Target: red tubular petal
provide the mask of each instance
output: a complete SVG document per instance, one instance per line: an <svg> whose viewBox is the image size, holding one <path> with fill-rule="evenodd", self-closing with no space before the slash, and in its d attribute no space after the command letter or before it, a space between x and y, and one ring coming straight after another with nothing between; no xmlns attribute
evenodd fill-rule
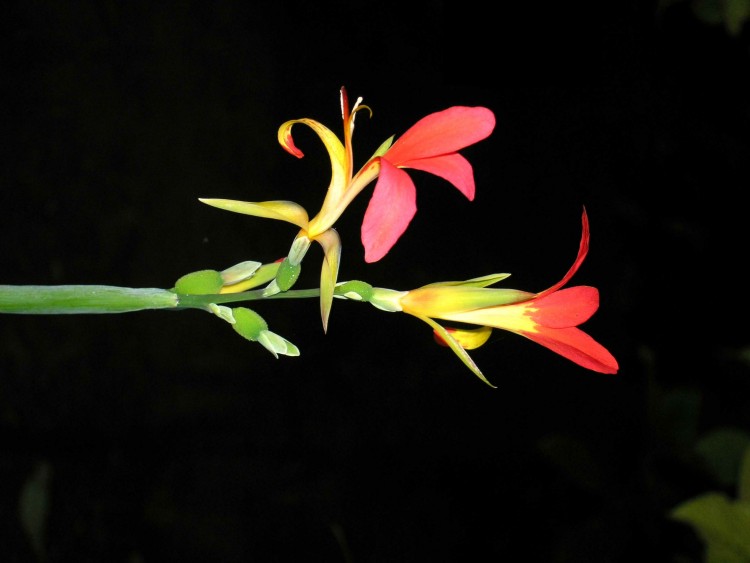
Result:
<svg viewBox="0 0 750 563"><path fill-rule="evenodd" d="M366 210L361 229L361 239L365 249L365 261L369 263L378 261L388 252L404 232L416 212L416 188L407 174L381 158L381 170L371 199Z"/></svg>
<svg viewBox="0 0 750 563"><path fill-rule="evenodd" d="M454 152L473 144L489 136L495 127L495 118L493 112L483 107L473 107L455 106L445 110L431 114L423 118L403 134L386 153L389 160L397 166L408 160L426 158Z"/></svg>

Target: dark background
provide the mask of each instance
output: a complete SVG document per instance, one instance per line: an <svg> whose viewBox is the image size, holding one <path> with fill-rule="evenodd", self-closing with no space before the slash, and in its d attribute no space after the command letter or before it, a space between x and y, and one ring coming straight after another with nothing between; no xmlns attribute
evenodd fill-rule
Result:
<svg viewBox="0 0 750 563"><path fill-rule="evenodd" d="M472 204L439 178L414 172L419 211L404 237L381 262L365 266L358 230L371 188L336 223L345 245L340 276L396 289L512 271L504 286L538 292L560 279L575 258L584 204L591 222L591 251L572 283L599 287L602 307L583 328L618 357L619 375L594 374L516 335L498 332L473 356L497 390L483 385L416 319L349 302L335 302L328 333L322 333L316 300L276 301L253 305L275 331L300 346L302 357L276 359L214 317L195 311L64 317L0 317L0 550L8 561L328 561L333 562L526 560L555 562L702 561L702 543L689 527L668 518L673 507L708 490L735 495L733 484L716 478L695 448L701 437L717 429L750 432L747 308L745 290L747 164L750 160L750 29L743 19L724 19L707 1L561 3L487 6L470 2L375 3L91 2L15 2L3 8L1 68L0 284L96 284L168 288L185 272L285 256L296 229L288 224L222 212L198 203L197 197L294 200L316 213L329 180L328 160L318 139L301 126L294 133L307 158L298 161L278 147L275 131L285 120L311 116L341 134L338 92L342 84L374 110L372 119L360 112L353 144L358 165L388 136L401 134L419 118L452 105L483 105L495 111L498 126L487 140L461 151L474 165L478 195ZM314 246L306 259L300 287L316 284L321 254Z"/></svg>

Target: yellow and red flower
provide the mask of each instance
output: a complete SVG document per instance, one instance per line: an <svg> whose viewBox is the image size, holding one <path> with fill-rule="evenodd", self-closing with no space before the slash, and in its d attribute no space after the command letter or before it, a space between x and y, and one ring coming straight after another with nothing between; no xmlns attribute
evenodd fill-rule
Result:
<svg viewBox="0 0 750 563"><path fill-rule="evenodd" d="M599 305L599 294L596 288L588 286L578 286L561 289L577 271L587 255L590 235L588 218L584 208L583 215L583 231L577 257L573 265L561 280L543 292L533 293L511 289L499 289L487 287L507 278L509 274L495 274L463 281L434 283L411 291L402 292L374 287L369 301L378 308L390 311L402 311L421 319L432 327L437 339L451 348L472 371L485 382L490 384L466 351L486 343L493 328L506 330L525 337L588 369L601 373L614 374L619 370L618 362L609 351L578 327L595 313ZM473 325L478 328L447 328L436 322L437 319Z"/></svg>
<svg viewBox="0 0 750 563"><path fill-rule="evenodd" d="M458 106L429 115L418 122L393 144L393 136L382 144L355 175L353 165L352 139L356 114L365 109L371 111L359 97L350 111L346 90L342 86L340 94L344 131L343 142L323 124L308 118L287 121L279 128L278 139L283 148L300 159L305 155L295 146L291 132L294 125L299 123L307 125L319 136L328 151L332 170L332 176L320 212L311 220L303 207L291 201L247 202L222 199L199 199L204 203L222 209L254 216L281 220L294 224L300 229L293 242L287 260L290 267L298 267L312 242L319 242L325 251L320 281L320 302L324 331L327 327L340 262L341 240L333 225L353 199L377 177L374 193L366 211L361 233L367 262L374 262L382 258L402 235L416 211L414 185L402 168L418 169L440 176L454 185L470 200L474 197L475 186L471 165L457 151L487 137L493 130L495 123L494 114L487 108Z"/></svg>

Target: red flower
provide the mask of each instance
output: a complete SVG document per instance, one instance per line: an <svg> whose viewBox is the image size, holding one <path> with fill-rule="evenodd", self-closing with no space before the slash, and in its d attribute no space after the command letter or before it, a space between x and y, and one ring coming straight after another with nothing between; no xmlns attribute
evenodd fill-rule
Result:
<svg viewBox="0 0 750 563"><path fill-rule="evenodd" d="M380 171L374 191L365 214L361 230L366 262L376 262L386 254L405 231L416 212L416 189L410 177L402 168L416 169L436 175L448 181L470 200L474 199L475 187L472 165L457 151L488 137L494 129L495 119L493 112L483 107L456 106L426 116L404 133L380 158Z"/></svg>

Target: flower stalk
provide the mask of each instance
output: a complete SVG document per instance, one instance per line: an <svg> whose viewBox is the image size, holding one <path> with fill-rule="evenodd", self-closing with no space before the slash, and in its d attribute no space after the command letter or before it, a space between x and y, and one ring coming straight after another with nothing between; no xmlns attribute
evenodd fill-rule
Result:
<svg viewBox="0 0 750 563"><path fill-rule="evenodd" d="M564 287L586 258L589 245L589 223L584 207L583 232L577 257L569 270L558 283L538 293L489 287L506 279L510 274L492 274L467 280L432 283L409 291L380 288L358 280L338 282L343 240L334 225L350 204L369 184L375 184L359 230L366 264L382 260L404 234L416 212L416 187L407 169L432 174L446 181L468 200L473 201L476 189L472 165L458 152L488 137L496 126L493 111L483 107L453 106L422 118L400 136L386 139L357 171L354 164L353 141L355 118L360 111L373 112L359 97L351 108L345 88L340 89L343 138L310 117L290 120L281 125L276 136L283 149L299 159L305 155L295 144L291 133L295 124L312 128L327 149L331 167L331 178L319 212L313 215L294 201L281 200L254 202L200 197L202 203L222 210L291 223L297 231L286 256L269 263L247 260L220 271L207 268L181 276L171 289L122 287L105 285L0 285L0 313L46 315L87 314L115 314L149 310L199 309L227 322L238 335L267 349L272 355L299 356L299 348L270 329L266 320L255 310L230 305L240 302L318 298L324 333L327 329L334 298L368 303L385 312L403 312L426 322L438 343L449 347L477 377L492 386L467 352L485 344L494 329L509 331L533 341L587 369L602 373L616 373L620 367L609 351L579 328L599 307L599 292L591 286ZM301 274L303 259L314 242L324 250L318 288L293 289Z"/></svg>

